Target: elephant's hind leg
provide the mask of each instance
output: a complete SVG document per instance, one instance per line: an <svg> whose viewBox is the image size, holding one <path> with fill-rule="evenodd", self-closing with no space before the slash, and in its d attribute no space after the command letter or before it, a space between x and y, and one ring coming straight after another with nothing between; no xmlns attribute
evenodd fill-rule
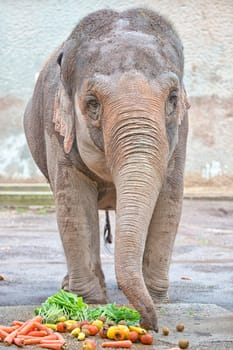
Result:
<svg viewBox="0 0 233 350"><path fill-rule="evenodd" d="M47 166L46 148L45 143L43 125L41 119L38 114L38 109L35 105L35 101L30 100L26 108L24 115L24 126L25 134L27 141L29 147L33 158L40 170L48 181L49 178Z"/></svg>

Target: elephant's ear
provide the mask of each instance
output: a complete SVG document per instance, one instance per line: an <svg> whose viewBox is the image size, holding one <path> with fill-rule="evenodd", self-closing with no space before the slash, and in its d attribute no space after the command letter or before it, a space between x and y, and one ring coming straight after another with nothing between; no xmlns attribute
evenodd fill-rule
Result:
<svg viewBox="0 0 233 350"><path fill-rule="evenodd" d="M182 121L184 116L189 108L190 108L190 105L187 96L186 91L184 85L182 85L180 97L179 115L179 123L180 125Z"/></svg>
<svg viewBox="0 0 233 350"><path fill-rule="evenodd" d="M61 134L64 138L64 149L65 153L70 153L75 137L74 114L73 106L72 102L65 89L62 83L60 82L55 98L54 105L54 110L53 121L55 125L55 130Z"/></svg>

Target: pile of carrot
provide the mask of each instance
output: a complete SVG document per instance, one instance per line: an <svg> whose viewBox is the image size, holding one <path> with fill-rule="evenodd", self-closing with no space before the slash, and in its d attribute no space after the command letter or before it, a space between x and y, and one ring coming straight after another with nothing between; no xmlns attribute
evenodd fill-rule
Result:
<svg viewBox="0 0 233 350"><path fill-rule="evenodd" d="M21 347L25 345L37 345L44 348L55 350L63 350L65 347L65 341L61 334L52 330L43 325L41 316L36 316L36 317L25 322L17 321L13 321L10 327L0 325L0 341L4 341L4 344L9 345L14 344Z"/></svg>

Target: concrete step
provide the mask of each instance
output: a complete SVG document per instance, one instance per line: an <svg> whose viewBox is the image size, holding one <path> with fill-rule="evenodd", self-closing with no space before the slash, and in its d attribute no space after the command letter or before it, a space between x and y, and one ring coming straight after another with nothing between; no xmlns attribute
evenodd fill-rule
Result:
<svg viewBox="0 0 233 350"><path fill-rule="evenodd" d="M48 184L44 183L0 183L0 206L49 206L54 205L54 201L52 193Z"/></svg>
<svg viewBox="0 0 233 350"><path fill-rule="evenodd" d="M0 206L47 206L54 205L54 201L52 193L49 184L45 183L0 183ZM185 187L184 192L184 199L220 200L233 200L233 187Z"/></svg>
<svg viewBox="0 0 233 350"><path fill-rule="evenodd" d="M0 192L50 192L50 187L48 183L0 183Z"/></svg>
<svg viewBox="0 0 233 350"><path fill-rule="evenodd" d="M218 186L220 187L212 186L201 186L185 187L184 190L184 198L187 199L192 199L221 200L233 200L233 185L231 186Z"/></svg>

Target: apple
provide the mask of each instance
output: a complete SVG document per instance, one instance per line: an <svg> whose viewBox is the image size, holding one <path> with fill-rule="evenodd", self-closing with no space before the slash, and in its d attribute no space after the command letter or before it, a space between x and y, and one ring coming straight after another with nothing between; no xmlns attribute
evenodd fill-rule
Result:
<svg viewBox="0 0 233 350"><path fill-rule="evenodd" d="M96 350L97 346L97 345L94 341L90 339L86 339L83 343L83 347L82 345L83 350Z"/></svg>

